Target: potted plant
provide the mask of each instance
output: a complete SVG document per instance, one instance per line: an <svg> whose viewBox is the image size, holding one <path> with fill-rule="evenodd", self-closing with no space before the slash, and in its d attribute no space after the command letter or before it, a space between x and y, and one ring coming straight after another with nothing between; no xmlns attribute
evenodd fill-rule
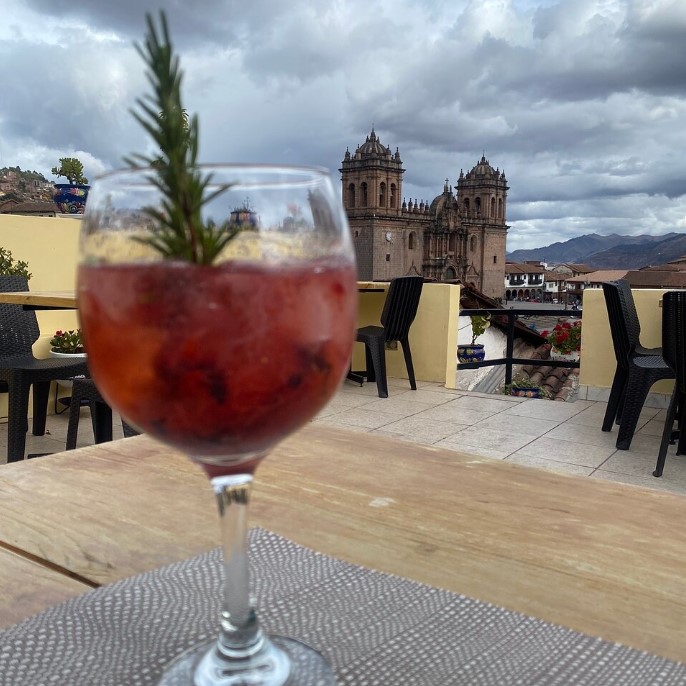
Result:
<svg viewBox="0 0 686 686"><path fill-rule="evenodd" d="M87 357L83 344L81 329L67 331L57 330L49 342L50 346L50 356L55 358L78 357ZM72 388L72 383L71 379L61 379L57 382L62 386L68 388Z"/></svg>
<svg viewBox="0 0 686 686"><path fill-rule="evenodd" d="M68 184L55 184L56 192L54 196L54 201L58 206L61 212L65 214L83 214L89 189L88 180L83 174L83 164L76 158L67 157L59 159L59 166L51 168L52 173L58 177L67 178Z"/></svg>
<svg viewBox="0 0 686 686"><path fill-rule="evenodd" d="M581 343L581 330L582 322L578 321L573 324L567 321L558 323L551 331L544 331L540 334L547 339L551 346L551 358L561 360L565 360L574 361L578 360Z"/></svg>
<svg viewBox="0 0 686 686"><path fill-rule="evenodd" d="M457 349L458 361L462 363L475 362L481 362L485 357L485 352L483 344L477 344L476 339L485 332L490 325L491 314L471 316L472 339L470 344L458 344Z"/></svg>
<svg viewBox="0 0 686 686"><path fill-rule="evenodd" d="M546 391L528 377L523 375L516 375L512 378L512 382L503 387L503 394L520 397L531 398L545 398L549 396Z"/></svg>
<svg viewBox="0 0 686 686"><path fill-rule="evenodd" d="M53 357L60 357L66 355L80 355L85 356L85 352L82 339L81 329L67 331L57 330L50 341L51 353L55 353Z"/></svg>

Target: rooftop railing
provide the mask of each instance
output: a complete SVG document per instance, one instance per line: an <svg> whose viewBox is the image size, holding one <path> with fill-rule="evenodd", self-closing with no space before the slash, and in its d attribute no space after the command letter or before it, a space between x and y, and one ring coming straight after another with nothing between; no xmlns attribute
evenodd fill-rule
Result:
<svg viewBox="0 0 686 686"><path fill-rule="evenodd" d="M490 314L492 318L501 317L501 322L505 319L506 339L506 352L505 357L485 360L479 362L461 363L456 364L458 369L475 369L484 367L505 365L505 384L512 384L512 374L513 366L519 364L569 368L575 368L580 366L580 361L572 362L564 360L539 360L528 358L514 358L514 342L515 324L519 317L527 316L567 316L582 319L582 310L576 310L572 311L553 308L510 308L506 309L490 308L479 308L477 309L460 309L460 316L483 315Z"/></svg>

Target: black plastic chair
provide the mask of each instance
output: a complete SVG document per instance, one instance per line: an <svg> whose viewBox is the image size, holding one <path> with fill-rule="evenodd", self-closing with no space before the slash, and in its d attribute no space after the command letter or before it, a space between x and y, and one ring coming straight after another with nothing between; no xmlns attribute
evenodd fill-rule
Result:
<svg viewBox="0 0 686 686"><path fill-rule="evenodd" d="M639 355L662 355L662 347L650 348L645 348L640 343L640 321L638 316L632 291L629 282L623 279L612 282L620 289L623 296L623 300L626 310L626 315L627 327L630 339L633 343L635 353Z"/></svg>
<svg viewBox="0 0 686 686"><path fill-rule="evenodd" d="M32 348L40 333L35 312L23 309L22 305L0 304L0 392L9 392L7 462L16 462L24 459L28 421L29 392L33 386L33 435L44 435L51 381L87 374L87 363L81 358L77 361L66 359L38 359L33 355ZM21 276L0 275L0 291L15 292L28 290L28 280Z"/></svg>
<svg viewBox="0 0 686 686"><path fill-rule="evenodd" d="M615 282L606 282L603 286L614 350L617 364L602 428L606 432L611 430L614 422L620 425L616 445L617 449L629 450L640 414L652 384L662 379L674 378L674 373L661 355L653 354L640 354L636 352L638 328L629 324L631 317L624 289Z"/></svg>
<svg viewBox="0 0 686 686"><path fill-rule="evenodd" d="M416 384L409 341L409 330L415 318L423 285L423 276L405 276L393 279L390 284L381 317L381 326L366 326L357 330L356 340L365 344L366 368L366 377L368 381L376 380L379 398L388 398L388 390L386 370L385 349L386 342L398 341L402 347L411 389L416 391Z"/></svg>
<svg viewBox="0 0 686 686"><path fill-rule="evenodd" d="M73 379L66 445L66 450L76 449L81 408L86 402L90 409L95 443L97 444L113 440L113 423L112 410L102 396L94 382L91 378ZM122 419L123 436L127 437L138 435L137 431Z"/></svg>
<svg viewBox="0 0 686 686"><path fill-rule="evenodd" d="M664 294L663 299L662 327L663 357L674 373L675 377L675 384L668 409L656 465L653 475L658 478L662 475L666 458L668 444L672 442L674 437L674 421L679 415L679 423L678 442L676 454L680 455L686 453L686 437L682 425L684 402L686 398L686 291L671 291Z"/></svg>

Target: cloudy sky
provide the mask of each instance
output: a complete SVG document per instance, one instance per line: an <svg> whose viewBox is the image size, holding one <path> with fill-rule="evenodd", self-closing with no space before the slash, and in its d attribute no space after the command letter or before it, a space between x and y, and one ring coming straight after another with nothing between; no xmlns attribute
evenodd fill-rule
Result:
<svg viewBox="0 0 686 686"><path fill-rule="evenodd" d="M504 169L510 186L508 205L508 250L536 247L588 233L655 234L686 230L686 0L233 0L115 0L4 0L0 36L1 91L0 98L0 166L17 166L49 174L59 157L79 156L89 177L122 165L122 156L151 146L127 110L148 89L142 62L132 44L144 37L144 13L165 6L185 73L185 104L200 117L202 159L209 162L287 162L326 166L336 177L345 151L363 143L373 124L383 144L400 150L405 172L404 197L430 200L441 192L445 177L454 185L461 169L472 169L484 151L492 166Z"/></svg>

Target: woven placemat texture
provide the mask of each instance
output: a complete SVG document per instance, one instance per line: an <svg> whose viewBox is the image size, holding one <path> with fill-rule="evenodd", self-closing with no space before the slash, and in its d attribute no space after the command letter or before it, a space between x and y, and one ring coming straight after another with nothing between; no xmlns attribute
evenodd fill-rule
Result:
<svg viewBox="0 0 686 686"><path fill-rule="evenodd" d="M424 685L429 686L539 686L680 686L686 683L686 665L595 638L443 590L363 568L314 552L266 530L254 529L250 533L253 586L263 627L272 632L288 635L314 646L330 660L340 686ZM182 651L216 634L223 568L219 549L100 588L51 608L0 633L0 686L139 686L155 684L165 664Z"/></svg>

